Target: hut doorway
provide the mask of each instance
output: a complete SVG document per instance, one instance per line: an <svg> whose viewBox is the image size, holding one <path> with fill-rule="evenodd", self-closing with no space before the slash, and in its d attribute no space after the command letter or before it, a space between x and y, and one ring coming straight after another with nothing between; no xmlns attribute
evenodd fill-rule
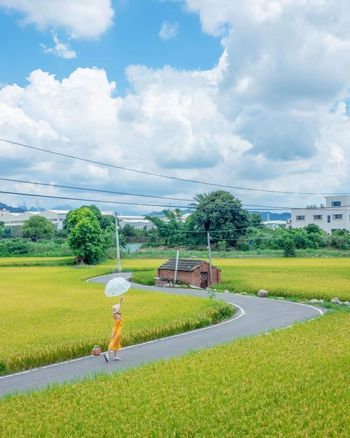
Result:
<svg viewBox="0 0 350 438"><path fill-rule="evenodd" d="M208 286L208 274L209 273L201 271L203 272L200 272L200 286L202 289L206 289Z"/></svg>

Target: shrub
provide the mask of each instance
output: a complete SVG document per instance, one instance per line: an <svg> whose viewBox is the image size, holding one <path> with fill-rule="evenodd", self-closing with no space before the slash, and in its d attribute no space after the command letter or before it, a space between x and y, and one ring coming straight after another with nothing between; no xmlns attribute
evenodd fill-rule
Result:
<svg viewBox="0 0 350 438"><path fill-rule="evenodd" d="M291 238L287 238L284 242L283 247L283 251L284 257L295 257L296 255L296 251L294 242Z"/></svg>
<svg viewBox="0 0 350 438"><path fill-rule="evenodd" d="M0 256L4 256L21 255L28 254L30 250L30 244L27 240L19 238L15 238L17 239L4 239L0 241Z"/></svg>

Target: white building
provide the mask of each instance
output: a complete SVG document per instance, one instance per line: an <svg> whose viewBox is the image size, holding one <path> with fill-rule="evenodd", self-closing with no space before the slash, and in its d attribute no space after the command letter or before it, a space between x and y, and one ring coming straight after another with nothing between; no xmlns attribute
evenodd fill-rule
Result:
<svg viewBox="0 0 350 438"><path fill-rule="evenodd" d="M263 221L263 225L264 225L268 228L273 230L281 227L286 228L290 225L289 224L288 221L284 220L270 220L266 221Z"/></svg>
<svg viewBox="0 0 350 438"><path fill-rule="evenodd" d="M63 210L50 210L39 212L34 212L28 211L21 213L11 213L6 210L2 210L0 213L0 222L3 222L6 227L18 227L23 226L24 223L33 216L38 215L44 217L54 224L57 230L62 230L64 221L68 212Z"/></svg>
<svg viewBox="0 0 350 438"><path fill-rule="evenodd" d="M326 204L319 207L317 206L309 206L306 208L295 208L291 210L291 228L302 228L310 224L315 224L317 225L328 233L330 233L334 230L346 229L350 231L350 195L342 195L340 196L325 196Z"/></svg>
<svg viewBox="0 0 350 438"><path fill-rule="evenodd" d="M149 229L153 227L153 224L143 216L128 216L118 215L119 222L121 227L123 227L127 224L139 229Z"/></svg>
<svg viewBox="0 0 350 438"><path fill-rule="evenodd" d="M62 230L64 221L69 211L70 210L48 210L44 211L36 212L27 211L22 213L11 213L5 209L0 212L0 222L3 222L6 227L21 227L30 218L35 215L39 215L44 217L54 224L58 231ZM118 216L120 223L121 227L126 226L124 225L129 224L137 228L144 228L149 229L153 227L153 224L143 216ZM114 216L114 213L111 211L102 211L101 213L105 216Z"/></svg>

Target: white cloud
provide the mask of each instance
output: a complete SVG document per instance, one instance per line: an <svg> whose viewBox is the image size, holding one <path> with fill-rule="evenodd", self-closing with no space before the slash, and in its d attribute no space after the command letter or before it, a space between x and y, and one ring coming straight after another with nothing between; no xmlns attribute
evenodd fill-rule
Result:
<svg viewBox="0 0 350 438"><path fill-rule="evenodd" d="M39 70L32 72L25 87L7 86L0 90L0 136L46 146L58 150L124 166L189 178L242 186L301 191L350 191L348 179L350 168L349 68L350 64L350 4L342 0L323 2L312 0L257 0L249 2L224 0L187 0L188 7L199 12L204 30L213 34L222 34L223 54L216 67L207 71L178 71L170 67L151 69L144 66L130 66L126 70L132 92L124 97L116 96L116 85L109 81L105 72L97 69L78 69L60 82L48 73ZM118 188L130 191L166 193L189 195L211 188L194 185L179 184L114 170L97 171L94 167L87 168L83 163L45 158L52 166L46 164L40 172L35 172L33 159L42 160L42 155L20 150L0 144L0 166L3 173L34 175L39 179ZM300 205L319 202L323 199L307 199L290 196L282 199L260 194L237 192L244 200L283 204L296 203Z"/></svg>
<svg viewBox="0 0 350 438"><path fill-rule="evenodd" d="M178 35L179 29L179 23L177 22L173 22L165 20L162 24L159 33L159 37L164 40L168 40L173 39Z"/></svg>
<svg viewBox="0 0 350 438"><path fill-rule="evenodd" d="M112 25L114 13L111 0L19 0L0 0L0 8L16 11L23 15L23 22L26 24L34 24L41 30L49 28L55 28L64 29L70 37L87 39L99 37L102 34Z"/></svg>
<svg viewBox="0 0 350 438"><path fill-rule="evenodd" d="M43 43L41 46L45 54L52 54L59 57L66 59L73 59L77 57L77 55L75 51L69 48L69 44L62 43L58 38L57 34L53 32L52 34L53 40L55 44L54 47L48 48L50 47L46 47Z"/></svg>

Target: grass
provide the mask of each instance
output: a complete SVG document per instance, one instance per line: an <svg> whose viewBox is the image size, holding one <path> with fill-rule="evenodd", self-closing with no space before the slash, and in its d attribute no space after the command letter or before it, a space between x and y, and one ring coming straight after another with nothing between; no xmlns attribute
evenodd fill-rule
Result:
<svg viewBox="0 0 350 438"><path fill-rule="evenodd" d="M316 320L266 335L242 340L166 362L159 362L138 369L68 385L58 386L28 395L13 396L0 402L0 431L2 436L40 437L54 436L59 437L103 436L146 437L172 436L177 437L212 437L216 436L255 437L273 436L286 437L306 437L311 436L346 437L350 436L350 418L348 414L350 399L348 380L350 357L350 314L337 312Z"/></svg>
<svg viewBox="0 0 350 438"><path fill-rule="evenodd" d="M73 265L74 261L73 257L5 257L0 259L0 267L14 267L35 266L54 266L69 265Z"/></svg>
<svg viewBox="0 0 350 438"><path fill-rule="evenodd" d="M106 348L112 325L111 306L115 303L113 299L104 296L104 285L84 282L86 278L111 271L114 266L109 263L90 268L74 268L70 266L16 266L20 261L13 258L14 267L0 266L0 337L1 341L0 362L0 373L14 372L32 367L89 354L93 345L98 344ZM214 300L174 296L142 291L129 291L125 297L125 305L123 309L124 327L123 346L173 334L218 322L232 313L232 307Z"/></svg>
<svg viewBox="0 0 350 438"><path fill-rule="evenodd" d="M233 249L222 251L212 249L212 256L216 258L279 258L283 257L283 250L263 249L252 249L248 251L244 251ZM175 258L176 254L176 248L160 247L155 248L149 247L144 247L131 254L125 254L125 257L130 258L148 258L152 259L157 258ZM310 249L299 249L296 251L297 257L331 257L335 258L350 257L350 250L343 250L328 248ZM184 258L208 258L208 253L207 249L194 249L192 250L184 247L180 249L180 256Z"/></svg>
<svg viewBox="0 0 350 438"><path fill-rule="evenodd" d="M221 290L227 290L235 292L244 292L256 294L259 289L268 289L273 296L282 296L290 298L304 299L317 298L329 301L336 296L342 300L350 300L350 258L321 258L287 259L283 258L275 259L221 259L213 259L213 264L222 269L222 285L214 286ZM162 260L154 259L123 260L123 269L134 271L133 280L144 284L154 284L156 269L162 262Z"/></svg>

